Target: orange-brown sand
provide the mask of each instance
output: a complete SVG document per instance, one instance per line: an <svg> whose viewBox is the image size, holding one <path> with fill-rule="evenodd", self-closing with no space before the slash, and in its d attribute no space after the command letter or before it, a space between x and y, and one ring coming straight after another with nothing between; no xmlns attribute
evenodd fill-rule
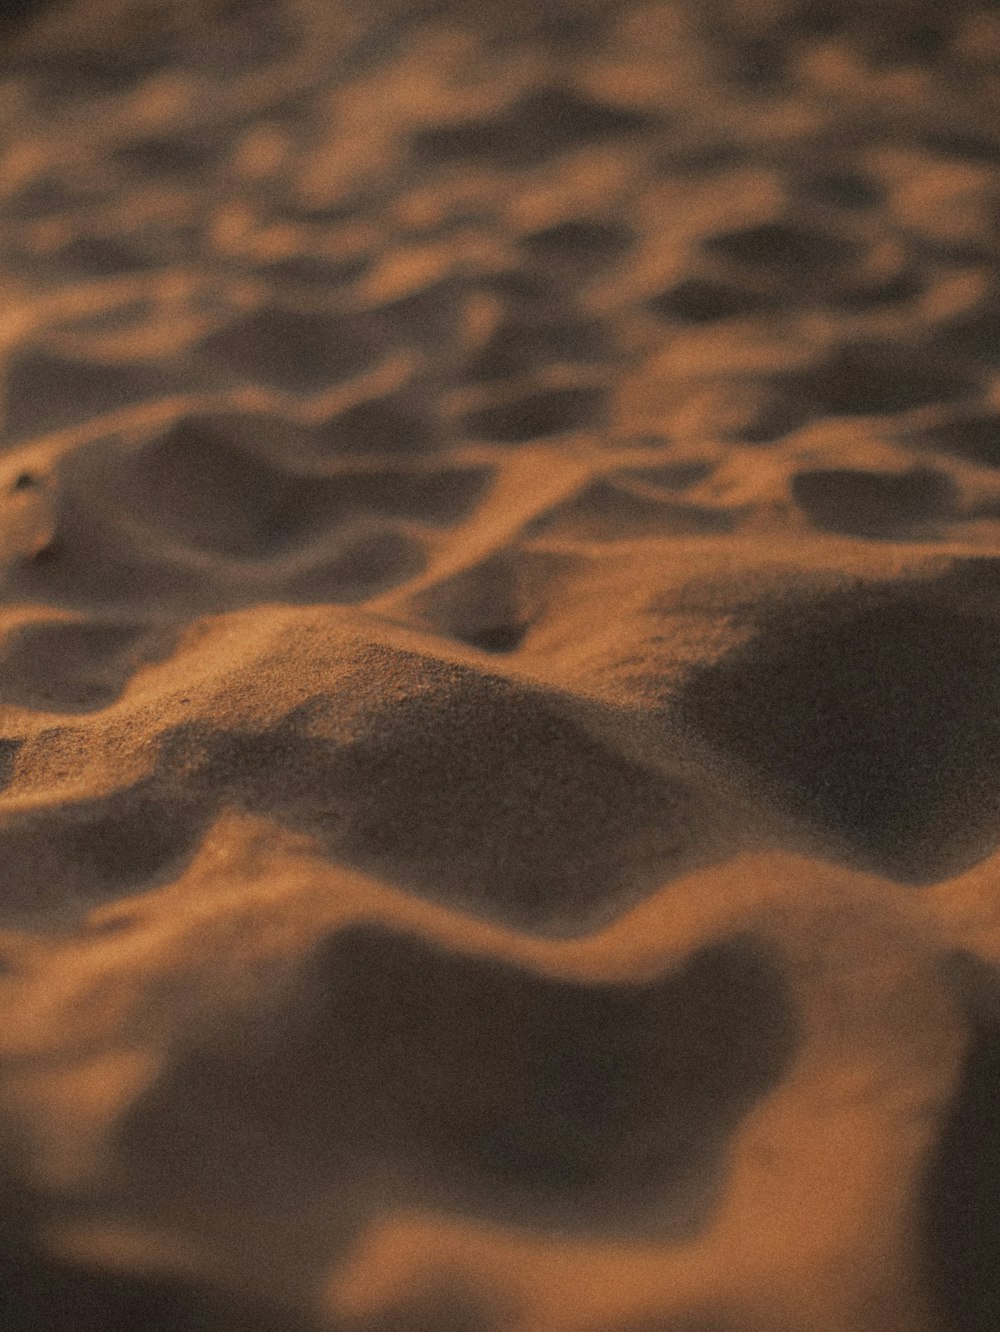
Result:
<svg viewBox="0 0 1000 1332"><path fill-rule="evenodd" d="M55 0L0 32L0 1319L1 1332L997 1332L1000 1300L1000 4L906 0Z"/></svg>

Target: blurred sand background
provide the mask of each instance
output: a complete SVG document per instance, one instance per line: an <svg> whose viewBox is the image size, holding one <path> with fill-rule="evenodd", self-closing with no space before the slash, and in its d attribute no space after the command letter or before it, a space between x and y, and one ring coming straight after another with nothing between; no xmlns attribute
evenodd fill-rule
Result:
<svg viewBox="0 0 1000 1332"><path fill-rule="evenodd" d="M996 1332L1000 1309L1000 4L841 0L57 0L7 9L0 53L0 1327L20 1332Z"/></svg>

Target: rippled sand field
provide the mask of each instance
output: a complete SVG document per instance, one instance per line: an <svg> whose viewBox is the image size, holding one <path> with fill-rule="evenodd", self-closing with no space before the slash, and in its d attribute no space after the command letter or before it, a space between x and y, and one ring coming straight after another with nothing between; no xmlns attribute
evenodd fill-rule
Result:
<svg viewBox="0 0 1000 1332"><path fill-rule="evenodd" d="M0 57L0 1322L8 1332L997 1332L1000 1292L1000 4L826 0L374 0L62 0L5 32Z"/></svg>

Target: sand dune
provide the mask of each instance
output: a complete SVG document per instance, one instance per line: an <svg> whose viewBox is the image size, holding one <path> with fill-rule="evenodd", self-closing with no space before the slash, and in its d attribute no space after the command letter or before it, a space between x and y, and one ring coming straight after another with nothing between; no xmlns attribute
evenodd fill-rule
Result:
<svg viewBox="0 0 1000 1332"><path fill-rule="evenodd" d="M0 34L0 1124L0 1325L16 1332L990 1332L1000 1319L1000 911L994 902L1000 851L1000 12L994 3L570 0L550 4L339 0L56 0L9 17Z"/></svg>

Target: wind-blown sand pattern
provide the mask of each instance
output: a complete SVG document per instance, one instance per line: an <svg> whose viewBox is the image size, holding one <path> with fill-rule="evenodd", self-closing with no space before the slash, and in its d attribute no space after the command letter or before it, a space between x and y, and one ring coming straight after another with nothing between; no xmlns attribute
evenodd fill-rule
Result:
<svg viewBox="0 0 1000 1332"><path fill-rule="evenodd" d="M0 709L0 1326L20 1332L996 1332L1000 1303L1000 5L771 0L591 2L67 0L6 31L0 70L0 371L2 375Z"/></svg>

